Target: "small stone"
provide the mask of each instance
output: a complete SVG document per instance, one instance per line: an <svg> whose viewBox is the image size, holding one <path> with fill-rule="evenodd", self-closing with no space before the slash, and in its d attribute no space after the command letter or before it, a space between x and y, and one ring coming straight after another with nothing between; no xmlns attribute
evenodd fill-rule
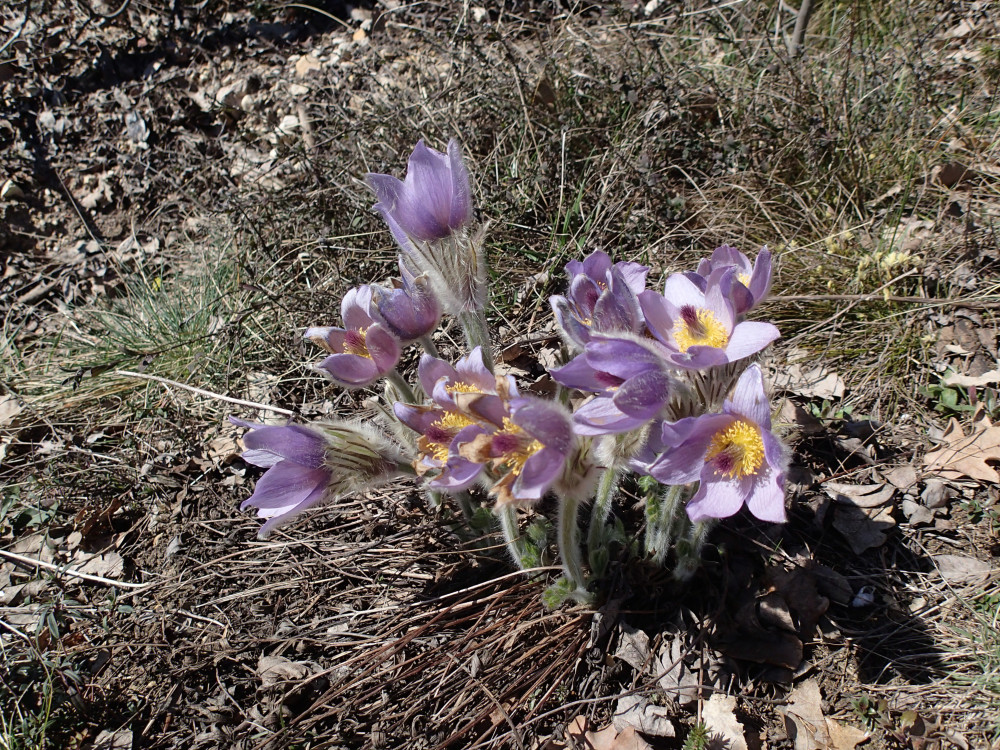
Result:
<svg viewBox="0 0 1000 750"><path fill-rule="evenodd" d="M925 487L921 495L921 500L924 506L930 509L935 509L947 506L948 502L955 494L955 490L942 480L933 478L928 478L925 482Z"/></svg>
<svg viewBox="0 0 1000 750"><path fill-rule="evenodd" d="M22 200L26 197L23 191L13 180L9 179L4 182L3 187L0 187L0 200L4 200L15 201Z"/></svg>
<svg viewBox="0 0 1000 750"><path fill-rule="evenodd" d="M365 8L355 7L350 10L349 15L352 20L359 23L372 20L372 11Z"/></svg>
<svg viewBox="0 0 1000 750"><path fill-rule="evenodd" d="M287 115L281 118L281 121L276 129L285 133L290 133L296 130L300 127L300 123L298 117L294 115Z"/></svg>
<svg viewBox="0 0 1000 750"><path fill-rule="evenodd" d="M321 70L322 64L314 55L308 54L299 58L295 63L295 67L296 73L300 78L304 78L308 76L315 70Z"/></svg>
<svg viewBox="0 0 1000 750"><path fill-rule="evenodd" d="M238 80L220 88L215 96L215 100L221 105L235 109L239 106L241 101L247 93L247 82L244 80Z"/></svg>
<svg viewBox="0 0 1000 750"><path fill-rule="evenodd" d="M293 83L289 85L287 90L290 95L294 97L300 97L304 96L310 92L310 88L304 84Z"/></svg>
<svg viewBox="0 0 1000 750"><path fill-rule="evenodd" d="M481 23L488 18L489 14L486 8L479 6L475 6L470 9L472 14L473 19L475 23Z"/></svg>
<svg viewBox="0 0 1000 750"><path fill-rule="evenodd" d="M935 515L933 511L921 504L911 500L904 499L902 503L902 511L912 526L933 524Z"/></svg>
<svg viewBox="0 0 1000 750"><path fill-rule="evenodd" d="M249 112L253 111L255 104L255 100L253 96L247 93L241 100L239 106L241 110L245 112Z"/></svg>
<svg viewBox="0 0 1000 750"><path fill-rule="evenodd" d="M366 42L368 34L363 28L359 28L355 30L352 36L352 40L356 43L360 44Z"/></svg>

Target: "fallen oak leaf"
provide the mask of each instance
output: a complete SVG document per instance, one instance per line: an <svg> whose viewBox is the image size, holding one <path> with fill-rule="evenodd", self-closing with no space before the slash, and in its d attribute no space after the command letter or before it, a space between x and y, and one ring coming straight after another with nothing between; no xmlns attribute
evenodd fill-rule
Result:
<svg viewBox="0 0 1000 750"><path fill-rule="evenodd" d="M737 719L735 715L736 700L735 696L726 696L720 693L715 693L705 702L702 712L702 720L713 735L713 740L718 737L725 741L725 747L729 750L748 750L744 727Z"/></svg>
<svg viewBox="0 0 1000 750"><path fill-rule="evenodd" d="M823 485L824 491L836 502L861 508L873 508L883 505L891 500L896 488L890 484L857 485L826 481Z"/></svg>
<svg viewBox="0 0 1000 750"><path fill-rule="evenodd" d="M785 721L787 734L793 741L794 750L853 750L859 744L868 740L870 736L865 732L849 725L845 725L825 716L822 707L822 698L818 682L814 678L804 682L789 694L789 703L785 711Z"/></svg>
<svg viewBox="0 0 1000 750"><path fill-rule="evenodd" d="M981 429L975 430L969 435L965 435L957 419L952 418L941 438L942 446L924 455L925 468L930 472L946 478L953 479L963 476L987 482L1000 482L1000 475L997 470L988 464L988 460L1000 461L1000 427L991 425L985 420Z"/></svg>
<svg viewBox="0 0 1000 750"><path fill-rule="evenodd" d="M634 727L628 727L620 734L614 725L610 725L599 731L589 730L589 721L585 716L579 715L571 721L566 730L566 738L571 741L573 747L583 750L653 750L652 746L636 733Z"/></svg>
<svg viewBox="0 0 1000 750"><path fill-rule="evenodd" d="M613 718L613 724L616 730L623 733L630 727L643 734L655 737L675 737L675 729L670 718L672 712L665 707L654 704L644 697L637 695L624 695L618 699Z"/></svg>

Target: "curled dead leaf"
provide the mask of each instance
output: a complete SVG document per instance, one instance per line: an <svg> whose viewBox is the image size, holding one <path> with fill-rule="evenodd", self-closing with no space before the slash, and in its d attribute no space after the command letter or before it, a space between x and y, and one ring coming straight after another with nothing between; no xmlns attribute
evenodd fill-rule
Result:
<svg viewBox="0 0 1000 750"><path fill-rule="evenodd" d="M958 419L952 418L941 438L941 446L925 455L924 462L926 469L931 473L950 479L954 479L963 476L987 482L1000 482L1000 474L986 461L1000 461L1000 427L993 426L985 419L969 435L965 435Z"/></svg>

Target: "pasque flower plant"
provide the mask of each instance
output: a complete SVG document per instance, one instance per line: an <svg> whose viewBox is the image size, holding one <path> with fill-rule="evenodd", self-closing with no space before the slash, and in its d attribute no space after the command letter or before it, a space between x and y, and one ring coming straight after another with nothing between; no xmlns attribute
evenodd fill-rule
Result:
<svg viewBox="0 0 1000 750"><path fill-rule="evenodd" d="M620 533L610 521L619 485L629 471L642 476L646 553L657 563L673 558L678 579L693 574L712 524L746 509L761 522L785 520L784 480L788 455L772 428L762 369L755 361L780 334L772 323L746 319L765 299L771 287L772 256L765 246L752 261L736 248L722 244L693 271L669 274L659 292L647 287L648 266L613 259L600 249L565 265L568 289L549 302L566 347L563 363L550 371L559 391L551 399L521 392L513 376L495 373L486 315L488 295L484 248L485 226L476 226L470 178L457 141L450 140L444 153L417 142L404 179L373 173L365 177L377 200L375 206L399 248L399 280L349 289L341 302L342 327L309 327L304 337L328 352L317 368L338 386L357 390L388 381L367 424L337 420L273 426L235 420L246 432L244 460L266 470L244 507L254 507L265 521L262 536L314 507L404 476L414 477L437 505L442 493L454 498L465 520L481 525L484 514L495 517L515 564L529 568L551 554L544 524L526 534L525 515L557 510L555 546L564 574L545 594L548 605L592 599ZM462 329L467 349L440 353L434 331L455 323ZM424 348L412 382L397 370L408 347L417 343ZM590 521L585 541L579 533L579 512L590 504Z"/></svg>

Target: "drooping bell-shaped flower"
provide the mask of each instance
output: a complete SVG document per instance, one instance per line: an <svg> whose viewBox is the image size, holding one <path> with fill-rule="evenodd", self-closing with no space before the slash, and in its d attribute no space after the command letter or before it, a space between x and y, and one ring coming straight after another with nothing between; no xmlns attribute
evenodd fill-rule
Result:
<svg viewBox="0 0 1000 750"><path fill-rule="evenodd" d="M303 337L332 353L318 365L318 369L335 382L347 388L358 388L367 386L389 373L398 363L401 353L400 341L389 330L370 313L373 305L371 286L365 285L348 291L342 302L341 309L344 327L313 327L306 330Z"/></svg>
<svg viewBox="0 0 1000 750"><path fill-rule="evenodd" d="M635 337L593 335L583 352L563 367L550 371L553 379L564 386L598 394L598 396L577 409L574 415L574 430L581 435L600 435L627 432L640 428L658 417L670 401L675 385L666 355L670 354L655 342Z"/></svg>
<svg viewBox="0 0 1000 750"><path fill-rule="evenodd" d="M477 347L454 365L426 354L422 356L418 369L418 378L422 388L432 399L432 403L418 405L395 403L392 407L398 419L419 434L418 455L414 467L419 475L437 472L427 484L432 488L452 492L464 490L476 482L482 472L484 461L472 461L461 453L461 447L479 436L500 429L510 416L509 400L520 395L511 376L494 376L485 366L481 350Z"/></svg>
<svg viewBox="0 0 1000 750"><path fill-rule="evenodd" d="M258 508L258 517L267 519L257 535L263 539L275 528L311 508L384 483L410 471L400 447L375 431L358 424L342 421L332 421L307 425L268 426L229 417L232 423L251 430L242 437L246 448L241 457L248 463L266 468L266 472L257 482L254 493L241 505L241 509Z"/></svg>
<svg viewBox="0 0 1000 750"><path fill-rule="evenodd" d="M372 299L380 319L387 329L403 342L413 341L429 334L436 328L441 316L440 304L430 286L429 279L425 273L415 277L406 264L400 261L401 278L395 288L387 289L372 285Z"/></svg>
<svg viewBox="0 0 1000 750"><path fill-rule="evenodd" d="M710 258L701 260L697 272L684 273L704 293L707 289L714 274L720 281L722 274L730 268L736 272L725 280L727 287L722 290L732 300L736 315L743 315L764 299L770 291L772 271L772 256L767 246L762 247L753 263L744 253L728 245L722 245L714 250Z"/></svg>
<svg viewBox="0 0 1000 750"><path fill-rule="evenodd" d="M499 430L479 435L459 449L464 457L479 463L491 465L500 476L491 489L499 504L532 504L538 502L553 485L562 478L567 458L573 449L575 439L569 413L558 403L537 398L521 397L510 403L511 417L505 418Z"/></svg>
<svg viewBox="0 0 1000 750"><path fill-rule="evenodd" d="M751 321L738 322L733 303L724 290L731 285L735 269L730 268L719 274L714 274L704 293L690 278L682 274L673 274L668 278L662 295L650 290L643 292L639 298L649 332L672 352L670 360L676 367L695 370L724 365L747 357L763 349L780 335L778 329L770 323Z"/></svg>
<svg viewBox="0 0 1000 750"><path fill-rule="evenodd" d="M481 236L471 235L469 229L473 217L469 177L457 141L451 139L445 154L428 147L420 140L409 158L407 174L402 181L392 175L369 173L365 180L379 199L374 208L382 215L403 253L404 260L418 275L426 274L433 290L447 311L455 315L482 310L486 302L486 273Z"/></svg>
<svg viewBox="0 0 1000 750"><path fill-rule="evenodd" d="M442 153L428 147L420 139L409 157L407 173L403 181L390 175L370 173L365 178L379 200L375 207L382 215L401 247L410 241L431 242L442 239L465 228L472 219L471 191L468 172L463 162L460 147L455 139L448 142L447 153Z"/></svg>
<svg viewBox="0 0 1000 750"><path fill-rule="evenodd" d="M774 522L785 521L784 486L787 461L785 449L771 431L770 405L764 390L760 367L752 364L738 380L731 398L724 403L721 413L686 418L674 423L663 423L661 441L668 448L646 468L646 472L665 485L680 485L697 481L701 484L686 508L692 522L732 516L745 504L758 519Z"/></svg>
<svg viewBox="0 0 1000 750"><path fill-rule="evenodd" d="M629 332L638 334L643 328L643 320L637 297L645 288L645 279L649 267L629 262L611 263L610 257L604 251L595 251L582 262L573 260L565 266L570 279L567 296L555 295L549 299L558 324L569 344L579 349L585 346L592 332L605 333Z"/></svg>

